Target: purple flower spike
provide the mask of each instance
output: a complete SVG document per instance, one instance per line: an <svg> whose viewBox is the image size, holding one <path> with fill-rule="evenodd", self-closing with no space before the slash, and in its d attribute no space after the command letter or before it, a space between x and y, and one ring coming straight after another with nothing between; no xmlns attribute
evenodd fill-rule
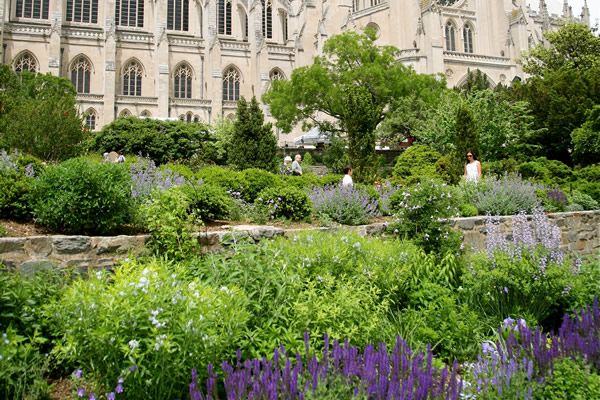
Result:
<svg viewBox="0 0 600 400"><path fill-rule="evenodd" d="M78 398L79 397L83 397L85 393L85 389L81 388L80 387L77 391Z"/></svg>
<svg viewBox="0 0 600 400"><path fill-rule="evenodd" d="M83 371L81 369L77 369L75 372L76 379L77 378L81 378Z"/></svg>
<svg viewBox="0 0 600 400"><path fill-rule="evenodd" d="M115 387L115 392L118 393L118 394L123 393L124 388L123 388L122 384L118 384L116 388Z"/></svg>
<svg viewBox="0 0 600 400"><path fill-rule="evenodd" d="M107 400L115 400L116 396L114 392L110 392L107 396Z"/></svg>

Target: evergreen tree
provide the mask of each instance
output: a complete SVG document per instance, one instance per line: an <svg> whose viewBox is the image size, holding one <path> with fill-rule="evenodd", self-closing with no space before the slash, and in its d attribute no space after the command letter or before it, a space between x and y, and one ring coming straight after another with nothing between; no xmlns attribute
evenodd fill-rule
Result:
<svg viewBox="0 0 600 400"><path fill-rule="evenodd" d="M276 155L277 140L272 131L272 123L264 124L264 116L255 97L253 97L249 105L243 97L238 101L237 114L234 125L232 141L228 157L228 161L229 165L240 170L255 168L263 169L269 171L275 171L277 166Z"/></svg>
<svg viewBox="0 0 600 400"><path fill-rule="evenodd" d="M468 104L462 103L457 111L456 124L456 134L454 160L452 161L453 169L452 179L455 181L459 180L464 173L464 169L467 152L471 152L478 158L480 151L480 134L472 112Z"/></svg>

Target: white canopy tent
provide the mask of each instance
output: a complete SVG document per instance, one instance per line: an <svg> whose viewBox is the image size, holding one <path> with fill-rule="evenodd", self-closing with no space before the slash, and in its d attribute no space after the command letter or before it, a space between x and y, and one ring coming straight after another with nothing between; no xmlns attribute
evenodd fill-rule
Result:
<svg viewBox="0 0 600 400"><path fill-rule="evenodd" d="M308 132L303 135L298 137L293 140L296 145L312 145L320 143L326 144L330 144L330 139L328 135L321 133L318 127L314 127Z"/></svg>

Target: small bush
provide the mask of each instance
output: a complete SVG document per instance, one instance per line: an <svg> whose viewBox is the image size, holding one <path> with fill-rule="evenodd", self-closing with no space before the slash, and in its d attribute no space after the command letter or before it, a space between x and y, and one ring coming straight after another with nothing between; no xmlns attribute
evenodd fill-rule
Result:
<svg viewBox="0 0 600 400"><path fill-rule="evenodd" d="M195 217L203 221L219 220L226 219L229 215L232 200L230 195L226 193L224 189L218 186L209 184L196 185L185 185L180 188L189 200L189 208L194 213Z"/></svg>
<svg viewBox="0 0 600 400"><path fill-rule="evenodd" d="M567 357L559 359L555 362L552 375L546 380L543 389L543 398L549 400L588 399L596 399L600 398L600 377L596 369L591 367L589 363L579 359L573 359Z"/></svg>
<svg viewBox="0 0 600 400"><path fill-rule="evenodd" d="M461 217L473 217L478 215L478 211L476 207L471 204L465 203L459 204L458 211Z"/></svg>
<svg viewBox="0 0 600 400"><path fill-rule="evenodd" d="M193 181L195 180L194 173L187 165L185 165L177 163L169 163L161 165L161 169L163 169L167 168L173 172L173 173L181 176L185 178L185 179L189 181Z"/></svg>
<svg viewBox="0 0 600 400"><path fill-rule="evenodd" d="M588 195L579 191L575 190L571 196L571 202L581 205L583 210L596 210L600 208L598 202Z"/></svg>
<svg viewBox="0 0 600 400"><path fill-rule="evenodd" d="M197 179L201 180L205 183L221 186L226 190L243 191L247 184L246 180L243 177L240 172L230 170L217 166L211 166L201 170L195 175Z"/></svg>
<svg viewBox="0 0 600 400"><path fill-rule="evenodd" d="M409 185L433 178L440 178L436 166L436 162L441 158L441 154L425 145L421 145L417 144L410 147L399 156L396 162L393 175L393 181L398 184L405 185Z"/></svg>
<svg viewBox="0 0 600 400"><path fill-rule="evenodd" d="M174 186L183 186L186 182L186 178L170 168L158 168L153 160L147 157L145 158L138 156L135 162L128 163L133 183L132 196L136 205L141 205L152 197L155 192L165 191Z"/></svg>
<svg viewBox="0 0 600 400"><path fill-rule="evenodd" d="M270 218L285 218L298 221L307 219L311 213L311 204L307 194L302 190L292 187L274 187L265 189L259 193L255 201L255 206L259 208L268 209Z"/></svg>
<svg viewBox="0 0 600 400"><path fill-rule="evenodd" d="M529 179L549 185L562 185L572 180L573 172L567 165L557 160L548 160L543 156L532 161L524 163L518 166L518 173L522 175L522 178Z"/></svg>
<svg viewBox="0 0 600 400"><path fill-rule="evenodd" d="M313 174L305 174L304 172L302 176L285 176L283 180L284 185L289 186L293 186L299 189L306 189L310 190L314 186L322 186L322 179L317 176ZM337 183L341 182L341 177L340 180L335 182Z"/></svg>
<svg viewBox="0 0 600 400"><path fill-rule="evenodd" d="M503 178L490 177L488 180L488 190L482 193L479 193L474 203L481 214L489 213L493 215L513 215L521 211L533 212L531 211L540 206L540 202L537 197L536 192L540 187L522 180L520 176L515 174L505 174Z"/></svg>
<svg viewBox="0 0 600 400"><path fill-rule="evenodd" d="M314 188L310 196L313 206L314 215L323 214L328 216L333 220L342 224L351 225L357 225L366 224L370 218L374 217L379 215L378 206L378 201L370 197L365 189L361 189L354 187L346 187L339 185L327 185L322 188Z"/></svg>
<svg viewBox="0 0 600 400"><path fill-rule="evenodd" d="M129 221L132 212L131 179L127 170L123 166L115 164L99 164L83 159L71 159L59 165L46 169L35 182L32 194L33 213L38 223L54 230L70 233L106 233Z"/></svg>
<svg viewBox="0 0 600 400"><path fill-rule="evenodd" d="M511 158L494 161L487 161L482 163L482 176L502 176L505 174L512 174L517 172L518 164L517 160Z"/></svg>
<svg viewBox="0 0 600 400"><path fill-rule="evenodd" d="M566 194L558 187L545 191L541 190L537 190L538 196L541 191L541 197L543 209L547 212L564 212L566 208L568 202Z"/></svg>
<svg viewBox="0 0 600 400"><path fill-rule="evenodd" d="M33 178L18 174L14 172L5 172L0 169L0 217L4 218L25 219L30 219L32 211L30 201L30 194L33 188Z"/></svg>
<svg viewBox="0 0 600 400"><path fill-rule="evenodd" d="M241 176L245 184L244 188L241 192L243 199L248 202L253 202L261 191L268 188L274 188L282 186L282 181L280 176L271 173L257 168L250 168L252 169L247 169L241 172Z"/></svg>

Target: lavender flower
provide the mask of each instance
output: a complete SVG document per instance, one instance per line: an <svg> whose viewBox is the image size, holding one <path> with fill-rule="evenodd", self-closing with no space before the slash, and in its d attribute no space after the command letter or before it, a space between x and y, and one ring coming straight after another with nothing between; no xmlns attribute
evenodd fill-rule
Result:
<svg viewBox="0 0 600 400"><path fill-rule="evenodd" d="M157 168L154 161L147 157L143 158L140 153L135 163L131 164L130 171L133 182L132 195L135 201L139 204L150 198L150 197L155 190L161 191L165 191L171 187L176 186L181 186L186 184L186 179L182 176L168 168ZM193 183L197 185L202 184L202 180Z"/></svg>
<svg viewBox="0 0 600 400"><path fill-rule="evenodd" d="M365 189L350 186L334 185L327 185L323 188L317 187L313 188L312 194L309 196L312 203L315 214L325 214L335 221L343 224L352 225L366 224L369 219L380 215L378 208L378 201L369 197Z"/></svg>

